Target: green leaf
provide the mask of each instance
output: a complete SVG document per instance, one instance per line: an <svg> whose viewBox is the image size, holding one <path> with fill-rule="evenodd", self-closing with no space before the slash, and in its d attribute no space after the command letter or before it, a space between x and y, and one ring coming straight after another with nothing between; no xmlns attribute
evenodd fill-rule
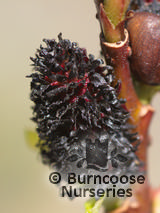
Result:
<svg viewBox="0 0 160 213"><path fill-rule="evenodd" d="M99 213L100 208L103 206L105 210L105 211L109 212L107 211L112 211L119 208L122 204L124 200L124 199L115 198L111 198L107 197L104 194L104 197L102 197L98 200L97 200L94 198L93 198L89 200L85 203L85 213Z"/></svg>
<svg viewBox="0 0 160 213"><path fill-rule="evenodd" d="M89 200L85 203L85 213L98 213L100 209L102 206L103 202L105 198L106 197L102 197L98 200L97 200L94 198L93 198Z"/></svg>

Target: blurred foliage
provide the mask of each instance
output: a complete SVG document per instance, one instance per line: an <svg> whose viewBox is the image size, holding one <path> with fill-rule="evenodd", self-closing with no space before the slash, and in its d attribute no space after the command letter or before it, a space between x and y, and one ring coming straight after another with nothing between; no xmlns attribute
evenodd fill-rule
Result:
<svg viewBox="0 0 160 213"><path fill-rule="evenodd" d="M38 150L38 148L37 144L39 140L38 134L34 131L32 130L25 130L25 139L27 144L31 149Z"/></svg>
<svg viewBox="0 0 160 213"><path fill-rule="evenodd" d="M150 104L150 101L151 103L153 97L156 93L160 91L160 85L148 85L136 80L133 77L133 81L136 92L142 104Z"/></svg>
<svg viewBox="0 0 160 213"><path fill-rule="evenodd" d="M94 198L93 198L89 200L85 203L85 213L99 213L99 211L102 206L104 199L104 197L100 198L99 200L97 200Z"/></svg>

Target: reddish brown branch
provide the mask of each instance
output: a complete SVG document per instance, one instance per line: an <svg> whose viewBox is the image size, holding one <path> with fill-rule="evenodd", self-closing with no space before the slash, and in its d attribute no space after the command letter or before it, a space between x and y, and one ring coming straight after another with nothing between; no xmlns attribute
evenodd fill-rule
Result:
<svg viewBox="0 0 160 213"><path fill-rule="evenodd" d="M126 103L125 105L126 109L130 112L130 116L129 123L136 127L132 130L138 133L140 137L141 143L138 148L137 155L144 164L144 169L148 170L147 169L147 149L149 141L148 132L149 125L154 111L152 107L148 105L142 105L135 91L132 80L128 58L132 53L131 49L129 46L129 36L128 32L124 27L124 21L119 24L119 32L122 32L121 38L125 38L120 41L115 43L110 43L105 40L104 36L104 32L107 33L111 28L110 22L107 17L103 11L103 6L100 1L96 1L102 32L100 37L102 49L106 62L111 64L114 68L115 81L114 84L116 84L119 80L121 83L121 87L119 95L120 98L126 99ZM141 213L147 213L151 212L151 208L150 187L147 180L146 183L139 187L135 187L135 191L134 196L130 199L125 201L123 206L115 211L114 213L132 213L136 212ZM135 204L134 199L137 205L133 205Z"/></svg>

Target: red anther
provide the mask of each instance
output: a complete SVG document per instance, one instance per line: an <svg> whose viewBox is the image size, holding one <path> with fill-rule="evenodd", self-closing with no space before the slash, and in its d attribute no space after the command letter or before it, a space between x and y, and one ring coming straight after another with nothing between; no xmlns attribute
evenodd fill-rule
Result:
<svg viewBox="0 0 160 213"><path fill-rule="evenodd" d="M87 102L91 102L91 100L86 98L83 99Z"/></svg>
<svg viewBox="0 0 160 213"><path fill-rule="evenodd" d="M83 60L86 62L87 62L89 61L88 57L85 56L84 58L83 56Z"/></svg>
<svg viewBox="0 0 160 213"><path fill-rule="evenodd" d="M54 83L53 81L50 85L52 86L56 86L61 84L57 81L56 81Z"/></svg>
<svg viewBox="0 0 160 213"><path fill-rule="evenodd" d="M65 64L63 62L60 66L64 69L65 68Z"/></svg>
<svg viewBox="0 0 160 213"><path fill-rule="evenodd" d="M70 103L73 103L77 101L78 99L78 97L74 97L70 99Z"/></svg>
<svg viewBox="0 0 160 213"><path fill-rule="evenodd" d="M78 94L78 96L83 96L81 95L85 94L87 89L84 87L81 89L80 90Z"/></svg>
<svg viewBox="0 0 160 213"><path fill-rule="evenodd" d="M65 75L68 79L69 75L69 72L65 72Z"/></svg>
<svg viewBox="0 0 160 213"><path fill-rule="evenodd" d="M104 118L105 117L104 113L101 113L101 118Z"/></svg>
<svg viewBox="0 0 160 213"><path fill-rule="evenodd" d="M48 82L51 83L52 82L51 79L47 78L49 77L47 76L46 75L44 79Z"/></svg>

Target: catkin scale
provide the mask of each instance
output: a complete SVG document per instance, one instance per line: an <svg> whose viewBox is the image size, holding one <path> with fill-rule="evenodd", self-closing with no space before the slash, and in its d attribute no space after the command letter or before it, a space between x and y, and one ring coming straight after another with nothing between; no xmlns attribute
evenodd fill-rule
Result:
<svg viewBox="0 0 160 213"><path fill-rule="evenodd" d="M132 54L129 60L130 60L130 67L132 72L137 79L147 84L154 85L160 84L160 17L157 15L151 13L145 12L141 12L133 13L131 10L128 15L129 18L126 26L129 33L130 39L130 43L132 50Z"/></svg>

